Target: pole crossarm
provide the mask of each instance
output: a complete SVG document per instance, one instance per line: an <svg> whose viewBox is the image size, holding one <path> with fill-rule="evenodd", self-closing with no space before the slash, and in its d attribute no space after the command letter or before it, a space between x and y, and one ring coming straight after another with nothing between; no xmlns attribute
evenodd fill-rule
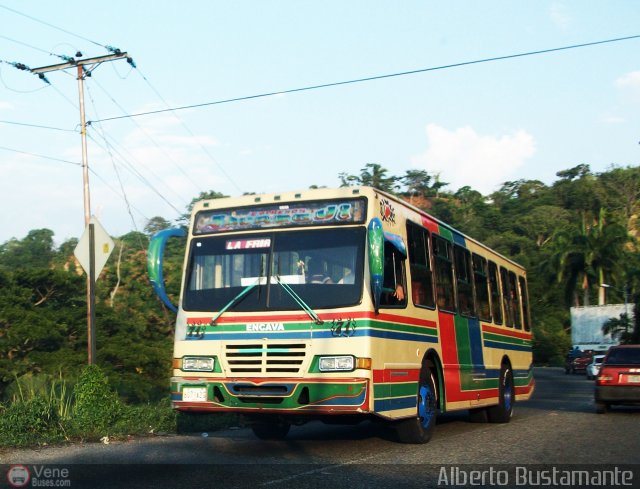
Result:
<svg viewBox="0 0 640 489"><path fill-rule="evenodd" d="M122 52L124 53L113 54L102 56L78 60L69 61L65 63L30 69L30 72L38 74L67 69L79 66L91 65L119 59L128 58L128 52Z"/></svg>

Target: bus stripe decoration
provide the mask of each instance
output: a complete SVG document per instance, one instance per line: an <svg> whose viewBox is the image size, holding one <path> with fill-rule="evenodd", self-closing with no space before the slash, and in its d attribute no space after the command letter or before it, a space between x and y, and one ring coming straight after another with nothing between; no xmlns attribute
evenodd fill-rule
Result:
<svg viewBox="0 0 640 489"><path fill-rule="evenodd" d="M170 303L162 274L164 248L168 239L182 234L175 230L157 234L149 244L148 267L151 283L167 308L177 311L171 386L171 405L187 417L190 413L223 412L244 414L256 436L263 439L284 438L291 427L313 419L351 422L373 417L391 422L402 442L425 443L431 439L438 413L459 410L485 411L488 421L509 422L516 402L529 399L535 388L532 364L532 328L524 267L396 196L368 187L346 187L206 200L194 203L187 235L179 305Z"/></svg>

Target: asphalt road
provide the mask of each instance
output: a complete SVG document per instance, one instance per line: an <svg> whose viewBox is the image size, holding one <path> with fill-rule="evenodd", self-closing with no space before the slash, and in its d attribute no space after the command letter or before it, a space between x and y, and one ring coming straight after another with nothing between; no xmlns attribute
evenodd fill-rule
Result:
<svg viewBox="0 0 640 489"><path fill-rule="evenodd" d="M471 487L472 470L480 471L486 478L482 486L496 485L511 487L547 487L539 477L549 475L553 464L560 470L590 470L597 476L601 470L617 471L615 478L625 470L632 470L632 479L615 480L616 484L631 482L630 487L640 487L640 407L619 407L604 415L595 414L593 403L593 382L580 375L565 375L563 369L536 369L536 392L530 401L517 403L513 419L505 425L470 423L465 412L440 415L434 439L426 445L407 445L397 442L393 431L383 424L366 422L355 426L330 426L315 422L293 428L284 441L260 441L247 429L234 429L217 432L184 436L159 436L105 444L87 444L0 453L0 464L24 464L32 471L39 463L51 468L68 468L69 487L214 487L218 488L253 487L336 487L431 487L444 486ZM53 483L60 487L64 478L58 473ZM0 487L7 487L4 475L0 473Z"/></svg>

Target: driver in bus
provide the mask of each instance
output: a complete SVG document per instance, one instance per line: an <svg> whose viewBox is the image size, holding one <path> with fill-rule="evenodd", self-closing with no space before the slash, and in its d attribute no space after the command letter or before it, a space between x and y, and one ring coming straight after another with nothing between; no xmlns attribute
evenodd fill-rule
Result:
<svg viewBox="0 0 640 489"><path fill-rule="evenodd" d="M319 259L311 258L307 265L307 283L316 284L332 284L333 282L329 276L325 274L323 263Z"/></svg>

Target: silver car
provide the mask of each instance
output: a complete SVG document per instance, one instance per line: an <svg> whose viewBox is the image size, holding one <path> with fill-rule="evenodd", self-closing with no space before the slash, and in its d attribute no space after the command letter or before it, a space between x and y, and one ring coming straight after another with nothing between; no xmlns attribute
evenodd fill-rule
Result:
<svg viewBox="0 0 640 489"><path fill-rule="evenodd" d="M605 356L606 355L594 355L591 363L587 366L586 373L588 380L594 380L597 376L599 372L601 364Z"/></svg>

